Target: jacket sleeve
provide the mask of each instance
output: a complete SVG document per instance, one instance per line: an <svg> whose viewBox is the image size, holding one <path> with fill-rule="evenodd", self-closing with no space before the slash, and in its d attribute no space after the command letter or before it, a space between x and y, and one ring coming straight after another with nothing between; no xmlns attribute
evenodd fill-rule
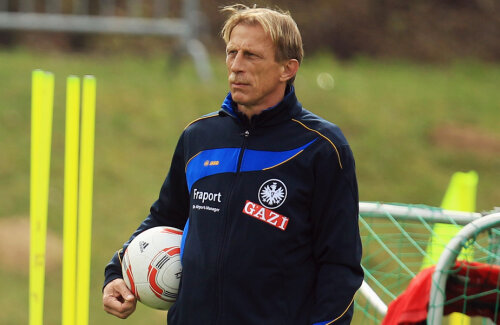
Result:
<svg viewBox="0 0 500 325"><path fill-rule="evenodd" d="M338 153L330 147L315 164L315 177L316 181L312 207L313 233L313 252L317 267L317 278L314 305L310 323L315 325L338 324L349 324L352 319L355 293L361 285L364 275L360 264L362 252L362 248L358 223L359 203L354 160L352 153L348 145L338 146Z"/></svg>
<svg viewBox="0 0 500 325"><path fill-rule="evenodd" d="M161 188L159 197L150 208L150 213L128 240L121 249L116 252L105 268L105 279L103 288L110 282L117 278L122 278L121 260L126 249L133 238L143 231L158 226L168 226L183 229L188 217L189 209L189 196L185 174L183 139L182 135L179 140L173 156L169 172Z"/></svg>

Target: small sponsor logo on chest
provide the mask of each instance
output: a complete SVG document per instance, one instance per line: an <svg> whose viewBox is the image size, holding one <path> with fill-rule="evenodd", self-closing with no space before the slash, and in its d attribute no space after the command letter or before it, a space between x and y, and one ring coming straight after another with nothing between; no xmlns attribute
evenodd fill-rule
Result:
<svg viewBox="0 0 500 325"><path fill-rule="evenodd" d="M221 202L221 193L216 193L201 191L200 192L197 188L193 189L193 199L201 200L203 204L205 201L216 202Z"/></svg>
<svg viewBox="0 0 500 325"><path fill-rule="evenodd" d="M288 224L289 218L286 217L275 212L260 205L247 200L244 207L242 212L246 214L269 224L275 227L284 231Z"/></svg>

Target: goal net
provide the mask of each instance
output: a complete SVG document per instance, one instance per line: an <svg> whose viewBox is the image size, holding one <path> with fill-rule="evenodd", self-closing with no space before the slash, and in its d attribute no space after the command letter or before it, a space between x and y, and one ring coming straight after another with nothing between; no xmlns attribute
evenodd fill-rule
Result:
<svg viewBox="0 0 500 325"><path fill-rule="evenodd" d="M422 205L396 204L383 204L375 202L360 202L360 229L363 245L362 265L365 272L365 282L356 297L353 324L381 324L387 310L387 306L405 291L412 280L425 268L437 264L444 251L450 253L447 244L465 225L481 218L483 214L444 210L439 208ZM454 249L458 260L495 265L500 264L500 228L491 227L479 230ZM500 316L498 312L500 304L500 277L493 288L489 287L471 292L467 285L468 281L459 296L448 300L444 297L443 307L450 306L460 300L461 312L468 313L478 298L485 297L494 299L493 321L500 324ZM474 319L472 324L490 324L486 317ZM451 268L440 272L457 273L456 269ZM439 227L447 226L445 231ZM442 293L446 288L440 288Z"/></svg>

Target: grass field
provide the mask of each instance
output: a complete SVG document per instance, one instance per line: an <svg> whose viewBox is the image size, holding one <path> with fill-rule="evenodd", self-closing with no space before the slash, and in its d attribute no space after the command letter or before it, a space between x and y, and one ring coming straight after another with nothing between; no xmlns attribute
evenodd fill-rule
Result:
<svg viewBox="0 0 500 325"><path fill-rule="evenodd" d="M173 69L168 67L166 58L161 55L138 56L116 55L41 53L20 49L0 51L0 220L2 225L28 217L29 205L30 86L31 70L38 68L55 72L56 86L49 214L48 229L54 234L55 248L48 253L53 256L52 269L47 270L45 324L60 324L61 287L58 243L62 230L62 211L65 79L69 75L95 74L97 81L97 105L90 324L164 324L164 315L139 305L137 312L124 322L106 314L101 308L101 288L104 267L111 256L147 214L166 174L177 137L186 124L201 115L218 109L227 91L223 57L213 57L214 81L204 84L198 80L193 66L188 59ZM466 61L443 65L422 65L405 62L380 62L361 58L344 64L327 55L306 58L296 81L297 95L305 107L341 126L349 140L356 157L361 200L426 204L439 206L451 175L456 171L476 170L479 175L477 210L488 210L500 204L500 90L500 65ZM0 262L0 277L2 281L0 324L11 325L28 324L28 306L27 229L24 225L24 236L10 232L2 232L1 251L16 251L12 262ZM334 79L334 89L325 90L318 87L316 79L321 72L330 73Z"/></svg>

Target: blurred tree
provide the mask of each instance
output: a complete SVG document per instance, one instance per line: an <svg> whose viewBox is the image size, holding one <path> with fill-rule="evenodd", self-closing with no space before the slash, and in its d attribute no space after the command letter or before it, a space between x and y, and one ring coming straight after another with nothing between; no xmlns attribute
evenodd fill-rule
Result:
<svg viewBox="0 0 500 325"><path fill-rule="evenodd" d="M202 30L202 40L213 50L223 50L223 43L218 34L225 18L219 11L222 6L239 2L251 6L255 3L259 6L276 7L290 11L297 22L302 33L305 49L308 55L318 51L331 51L340 59L348 59L360 55L382 58L406 58L424 61L444 61L458 58L471 57L493 61L500 61L500 0L420 0L416 1L384 0L240 0L233 1L221 0L200 0L200 6L203 14L200 18L201 23L208 26ZM37 33L35 38L58 39L52 46L81 51L89 48L98 39L106 36L86 35L45 35ZM130 10L136 14L144 14L151 17L155 14L153 0L145 0L141 3L124 0L115 0L116 7L110 9L105 14L126 15ZM96 14L103 8L99 8L101 0L89 0L85 2L77 2L70 0L61 0L61 7L64 13L85 12ZM33 37L26 38L25 33L0 31L0 45L11 46L19 42L29 42ZM34 10L42 13L45 0L11 0L7 1L8 11L16 11L26 3ZM164 0L170 17L180 17L182 9L182 0ZM134 51L135 43L131 42L128 50ZM78 3L86 3L88 8L80 8ZM123 42L123 46L127 46L128 42Z"/></svg>
<svg viewBox="0 0 500 325"><path fill-rule="evenodd" d="M255 3L259 6L276 7L290 11L298 24L303 36L306 52L310 53L320 50L332 51L338 58L348 59L358 55L366 55L378 57L404 57L412 59L430 61L440 61L463 57L474 57L487 60L500 60L500 2L495 0L427 0L411 1L389 0L291 0L249 1L244 0L240 2L250 6ZM218 11L222 6L234 3L226 1L201 0L204 13L208 15L212 31L219 31L225 18ZM212 37L219 36L213 33Z"/></svg>

